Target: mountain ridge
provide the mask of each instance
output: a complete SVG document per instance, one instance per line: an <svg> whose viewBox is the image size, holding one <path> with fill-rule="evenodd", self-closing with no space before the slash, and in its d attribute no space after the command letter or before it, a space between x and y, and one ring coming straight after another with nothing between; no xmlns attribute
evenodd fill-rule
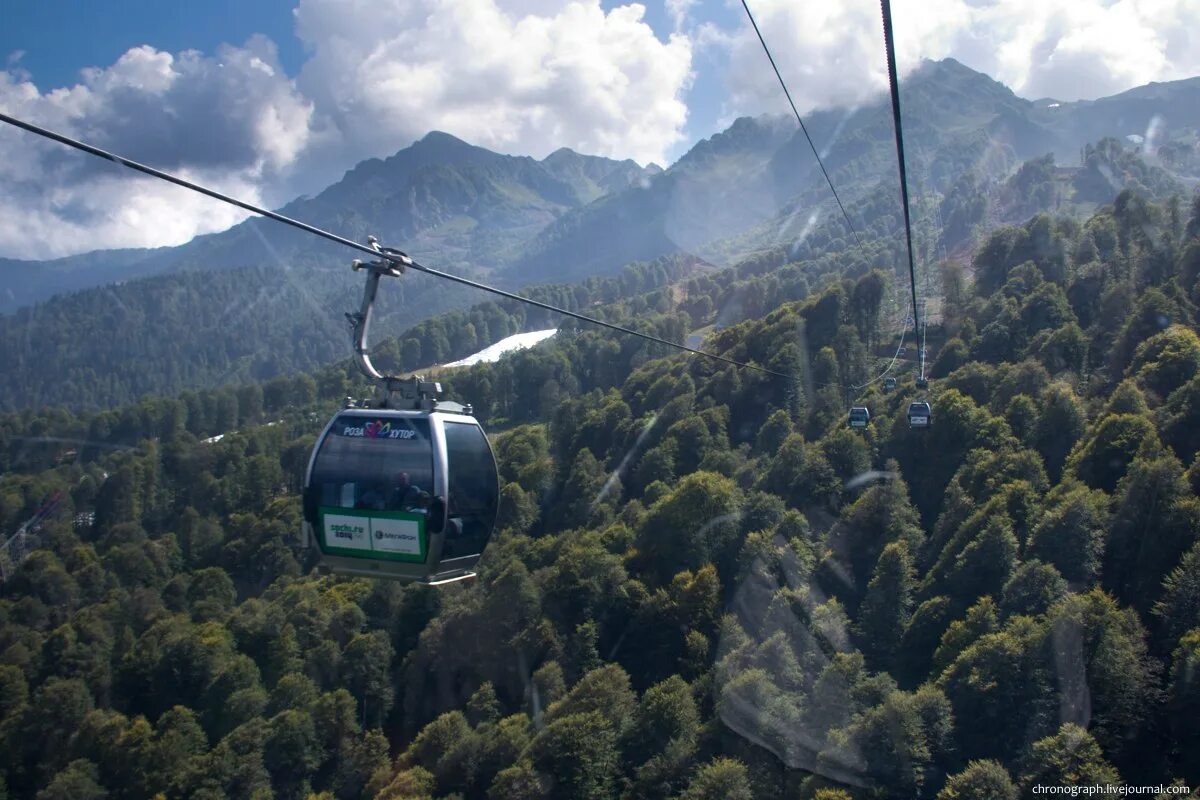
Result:
<svg viewBox="0 0 1200 800"><path fill-rule="evenodd" d="M575 276L609 271L631 261L702 248L766 222L807 189L817 203L825 190L807 145L783 114L738 118L728 128L700 141L668 168L581 154L563 147L540 160L497 153L436 130L388 157L362 160L319 193L290 201L279 210L358 239L370 232L448 268L472 272L499 269L510 286L541 280L584 252ZM1200 129L1200 77L1150 84L1096 100L1047 103L1018 97L1007 86L952 59L924 62L900 88L918 173L924 150L939 151L948 142L963 151L954 163L929 165L932 188L943 188L953 174L989 147L1011 150L1000 171L1011 171L1023 160L1052 152L1059 161L1078 162L1083 146L1107 136L1143 135L1153 119L1170 131ZM0 314L66 291L183 269L215 269L289 262L314 269L339 256L335 247L251 218L221 232L202 235L178 247L97 251L47 261L0 259ZM807 124L838 184L855 184L863 171L886 173L891 116L881 99L854 109L820 109L807 114ZM630 242L614 242L613 225L637 228ZM844 189L850 200L874 188L869 183ZM17 274L37 268L37 280Z"/></svg>
<svg viewBox="0 0 1200 800"><path fill-rule="evenodd" d="M856 276L874 267L898 269L904 259L890 108L879 102L852 109L827 109L808 115L807 122L856 230L847 227L795 123L782 115L746 116L698 144L666 170L559 149L542 159L503 155L435 131L389 158L364 161L323 192L288 203L282 211L360 242L370 233L439 268L513 290L612 275L628 264L682 256L721 268L764 253ZM79 255L54 262L0 263L21 278L7 284L9 309L36 291L63 295L0 317L0 347L7 349L15 384L28 383L5 398L5 407L64 401L62 386L107 385L88 401L104 405L107 397L271 376L324 363L344 348L342 312L357 307L362 289L344 248L265 219L249 219L222 233L208 234L178 248ZM1200 112L1181 111L1182 130L1162 122L1163 158L1123 140L1131 115L1167 113L1163 102L1071 104L1052 110L1018 97L1003 85L956 62L929 62L906 83L902 96L911 137L909 170L922 274L939 255L968 253L982 232L1042 212L1086 215L1128 186L1160 201L1186 187L1156 164L1182 164L1200 174L1187 126ZM392 337L441 312L481 302L480 293L412 273L381 291L373 339ZM203 354L200 365L169 365L161 378L143 375L145 363L170 363L154 338L171 339L174 353ZM1070 153L1087 162L1079 168L1055 167L1055 154ZM81 273L106 285L87 289L77 278ZM1092 129L1078 121L1098 116L1109 121ZM1187 80L1175 88L1188 95L1200 82ZM1153 93L1171 97L1172 84Z"/></svg>

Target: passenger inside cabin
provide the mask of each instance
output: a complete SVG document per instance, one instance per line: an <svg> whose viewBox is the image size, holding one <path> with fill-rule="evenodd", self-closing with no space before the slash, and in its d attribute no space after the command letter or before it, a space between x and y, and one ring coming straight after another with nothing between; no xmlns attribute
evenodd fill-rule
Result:
<svg viewBox="0 0 1200 800"><path fill-rule="evenodd" d="M367 485L361 492L355 505L355 508L369 510L384 510L386 506L387 491L385 486L377 485Z"/></svg>
<svg viewBox="0 0 1200 800"><path fill-rule="evenodd" d="M392 491L388 508L395 510L414 510L422 494L427 494L419 487L412 483L410 476L407 472L401 472L396 475L394 487Z"/></svg>
<svg viewBox="0 0 1200 800"><path fill-rule="evenodd" d="M402 509L405 511L426 515L430 513L432 499L430 493L423 491L419 491L412 499L411 505L407 505Z"/></svg>

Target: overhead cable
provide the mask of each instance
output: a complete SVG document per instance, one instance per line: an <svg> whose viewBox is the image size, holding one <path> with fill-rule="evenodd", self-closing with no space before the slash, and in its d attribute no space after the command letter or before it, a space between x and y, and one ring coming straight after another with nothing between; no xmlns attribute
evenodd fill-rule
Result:
<svg viewBox="0 0 1200 800"><path fill-rule="evenodd" d="M742 4L756 34L806 139L848 226L858 245L863 243L856 228L853 224L838 194L814 143L800 114L792 98L789 90L779 70L768 46L758 26L746 0L742 0Z"/></svg>
<svg viewBox="0 0 1200 800"><path fill-rule="evenodd" d="M784 378L792 376L756 365L745 363L717 354L699 350L674 342L539 301L423 265L400 251L384 252L309 224L216 191L196 183L162 171L25 121L0 113L1 121L76 149L210 197L345 246L358 250L376 258L384 258L396 264L402 269L411 269L440 278L612 330L634 336L696 355L724 362L738 367Z"/></svg>
<svg viewBox="0 0 1200 800"><path fill-rule="evenodd" d="M914 251L910 215L910 208L903 140L901 112L894 46L890 0L881 0L886 54L898 162L906 238L913 311L914 331L921 330L921 317L918 310Z"/></svg>

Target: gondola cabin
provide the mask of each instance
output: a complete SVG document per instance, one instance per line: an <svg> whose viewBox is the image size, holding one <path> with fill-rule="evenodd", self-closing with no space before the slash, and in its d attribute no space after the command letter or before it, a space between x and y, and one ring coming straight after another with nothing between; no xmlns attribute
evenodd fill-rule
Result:
<svg viewBox="0 0 1200 800"><path fill-rule="evenodd" d="M438 584L473 577L473 570L493 531L500 492L495 459L484 431L471 414L452 411L347 408L335 415L322 434L308 465L303 498L305 533L318 552L320 567L338 575L393 579ZM464 408L449 402L446 407Z"/></svg>
<svg viewBox="0 0 1200 800"><path fill-rule="evenodd" d="M891 391L895 390L897 383L895 378L889 376L884 379L883 383L883 387L884 391Z"/></svg>
<svg viewBox="0 0 1200 800"><path fill-rule="evenodd" d="M853 407L850 409L848 422L850 428L866 428L870 420L870 413L867 407Z"/></svg>
<svg viewBox="0 0 1200 800"><path fill-rule="evenodd" d="M927 378L923 376L918 376L915 382L916 388L922 390L928 389L929 384Z"/></svg>
<svg viewBox="0 0 1200 800"><path fill-rule="evenodd" d="M929 428L932 424L932 412L931 405L925 401L914 402L909 405L907 415L910 428Z"/></svg>

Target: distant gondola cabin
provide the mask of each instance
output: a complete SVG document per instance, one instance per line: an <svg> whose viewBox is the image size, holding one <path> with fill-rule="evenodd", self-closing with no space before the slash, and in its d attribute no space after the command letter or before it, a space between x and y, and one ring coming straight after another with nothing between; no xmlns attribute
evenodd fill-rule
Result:
<svg viewBox="0 0 1200 800"><path fill-rule="evenodd" d="M931 426L933 419L931 405L925 401L914 402L909 405L907 415L910 428L926 428Z"/></svg>

